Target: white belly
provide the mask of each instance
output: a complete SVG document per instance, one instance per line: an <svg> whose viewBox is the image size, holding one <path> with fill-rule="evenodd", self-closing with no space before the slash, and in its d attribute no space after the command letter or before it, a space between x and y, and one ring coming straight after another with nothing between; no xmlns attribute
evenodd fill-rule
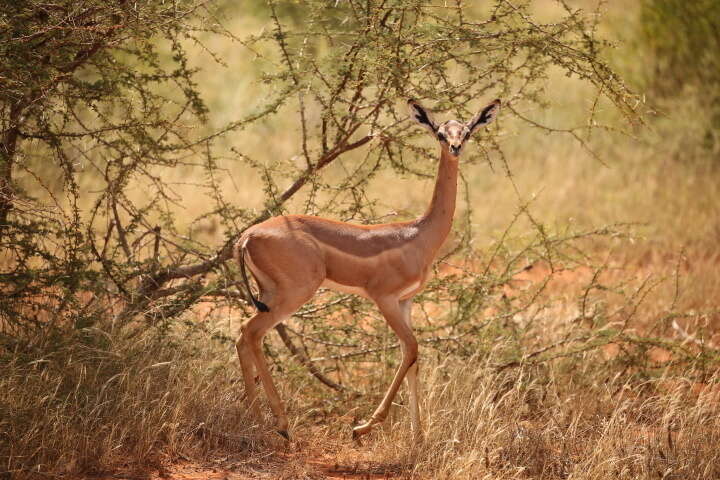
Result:
<svg viewBox="0 0 720 480"><path fill-rule="evenodd" d="M410 285L404 288L399 292L398 297L401 301L402 300L411 296L419 290L423 282L418 281L413 283Z"/></svg>
<svg viewBox="0 0 720 480"><path fill-rule="evenodd" d="M366 290L360 287L357 287L340 284L326 278L321 285L321 287L329 288L340 292L359 295L366 298L370 298L368 295Z"/></svg>
<svg viewBox="0 0 720 480"><path fill-rule="evenodd" d="M326 278L321 285L321 287L329 288L344 293L355 294L370 299L370 297L364 288L340 284ZM419 281L411 284L401 289L397 294L397 299L404 299L415 293L421 286L421 282Z"/></svg>

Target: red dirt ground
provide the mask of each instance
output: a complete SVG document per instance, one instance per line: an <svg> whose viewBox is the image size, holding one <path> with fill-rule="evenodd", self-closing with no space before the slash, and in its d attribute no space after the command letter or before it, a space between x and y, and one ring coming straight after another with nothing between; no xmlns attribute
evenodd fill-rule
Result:
<svg viewBox="0 0 720 480"><path fill-rule="evenodd" d="M280 479L361 479L365 480L421 478L412 473L412 465L382 464L367 461L363 454L350 446L342 451L342 455L334 455L318 446L313 448L307 439L301 439L300 443L290 447L284 452L274 449L265 455L251 455L239 454L234 457L223 457L201 462L195 462L188 459L163 462L160 467L148 468L142 471L128 471L93 477L93 480L231 480ZM590 281L593 273L589 268L580 267L553 273L548 290L555 293L572 291ZM511 296L530 286L539 284L552 274L546 262L538 262L513 277L512 281L504 287L504 293ZM654 271L658 265L667 266L668 262L649 259L642 265L633 265L637 277ZM648 351L649 359L657 363L672 361L672 353L661 348L655 347ZM720 391L708 391L706 384L683 385L697 395L710 395L720 402ZM459 268L444 263L440 267L441 275L459 274ZM605 356L611 357L616 355L617 344L604 347ZM199 304L197 313L212 314L210 305ZM720 345L720 332L710 340ZM666 387L670 390L679 386L668 383ZM338 458L342 458L342 463L336 463Z"/></svg>
<svg viewBox="0 0 720 480"><path fill-rule="evenodd" d="M205 462L195 462L188 460L179 461L140 471L135 470L121 471L108 475L88 477L93 480L217 480L304 479L327 479L331 480L342 479L353 480L403 479L418 478L399 465L385 465L362 461L340 464L332 462L327 454L280 454L273 452L265 460L259 458L236 460L225 457Z"/></svg>

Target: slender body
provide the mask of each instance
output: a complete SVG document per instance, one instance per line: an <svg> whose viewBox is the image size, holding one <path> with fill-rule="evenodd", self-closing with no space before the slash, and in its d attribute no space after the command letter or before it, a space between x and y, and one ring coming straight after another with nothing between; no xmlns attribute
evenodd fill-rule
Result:
<svg viewBox="0 0 720 480"><path fill-rule="evenodd" d="M436 255L451 229L457 192L458 157L465 142L478 127L493 120L501 104L497 99L466 124L451 120L438 126L427 111L414 101L409 102L412 116L438 139L441 149L437 178L430 206L422 217L412 221L374 225L358 225L310 216L294 215L275 217L248 229L239 240L234 254L243 268L247 265L259 287L259 299L252 299L260 311L243 325L237 347L245 385L247 401L255 414L259 415L254 378L256 369L265 390L280 433L287 438L288 422L282 402L273 383L262 349L262 338L273 327L288 318L313 296L317 289L323 286L363 296L375 302L390 327L398 337L402 348L402 361L384 398L369 420L353 429L354 438L368 433L373 425L384 420L404 378L408 379L412 427L417 436L421 434L417 387L418 345L411 327L411 298L424 287Z"/></svg>

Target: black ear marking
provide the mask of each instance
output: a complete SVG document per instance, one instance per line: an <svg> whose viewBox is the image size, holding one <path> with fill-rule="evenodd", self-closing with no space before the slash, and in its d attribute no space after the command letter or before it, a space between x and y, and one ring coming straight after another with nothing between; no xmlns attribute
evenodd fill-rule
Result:
<svg viewBox="0 0 720 480"><path fill-rule="evenodd" d="M438 127L434 121L429 113L417 102L413 99L409 99L408 104L411 114L416 121L427 128L433 133L436 133Z"/></svg>
<svg viewBox="0 0 720 480"><path fill-rule="evenodd" d="M498 98L482 110L466 124L469 131L468 136L481 126L486 125L492 122L497 115L501 102Z"/></svg>
<svg viewBox="0 0 720 480"><path fill-rule="evenodd" d="M496 109L499 104L499 100L497 100L490 105L484 108L481 112L480 118L478 119L478 123L481 124L489 123L492 119L492 115L493 116Z"/></svg>
<svg viewBox="0 0 720 480"><path fill-rule="evenodd" d="M416 104L412 104L413 110L415 113L415 118L419 123L426 124L426 125L431 124L426 111L422 109L417 105Z"/></svg>

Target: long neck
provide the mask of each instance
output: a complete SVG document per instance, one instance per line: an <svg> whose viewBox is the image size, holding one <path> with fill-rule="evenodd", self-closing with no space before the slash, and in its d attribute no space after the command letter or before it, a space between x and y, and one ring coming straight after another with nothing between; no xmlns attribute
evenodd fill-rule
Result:
<svg viewBox="0 0 720 480"><path fill-rule="evenodd" d="M422 231L423 243L429 247L433 254L439 249L451 230L456 203L458 166L458 160L447 152L445 148L442 148L440 162L432 199L429 207L425 214L419 220L418 224Z"/></svg>

